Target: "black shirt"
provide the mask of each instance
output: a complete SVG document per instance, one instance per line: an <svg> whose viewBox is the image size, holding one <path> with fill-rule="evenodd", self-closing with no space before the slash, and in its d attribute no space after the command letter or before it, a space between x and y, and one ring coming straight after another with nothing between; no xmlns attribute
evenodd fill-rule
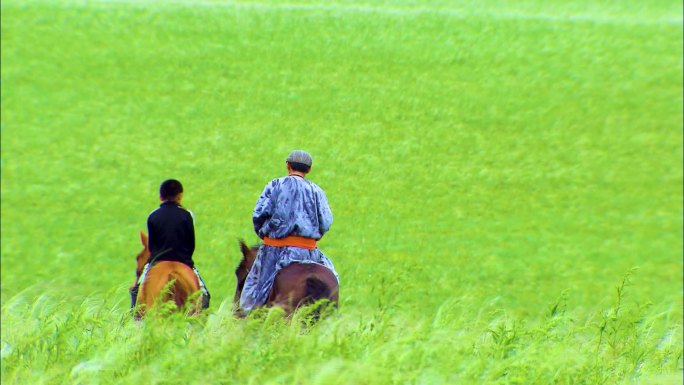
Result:
<svg viewBox="0 0 684 385"><path fill-rule="evenodd" d="M191 212L175 202L165 201L155 210L148 217L147 222L149 237L149 241L150 257L148 262L166 261L176 261L184 263L191 267L195 267L192 258L195 247L194 218Z"/></svg>

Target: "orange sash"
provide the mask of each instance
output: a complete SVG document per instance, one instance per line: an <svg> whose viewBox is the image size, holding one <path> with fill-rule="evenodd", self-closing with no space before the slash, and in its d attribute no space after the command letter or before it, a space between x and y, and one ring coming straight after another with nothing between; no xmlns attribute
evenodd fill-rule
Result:
<svg viewBox="0 0 684 385"><path fill-rule="evenodd" d="M307 249L312 250L317 247L317 241L314 239L297 236L288 236L288 237L277 239L266 237L263 238L264 245L276 247L295 247Z"/></svg>

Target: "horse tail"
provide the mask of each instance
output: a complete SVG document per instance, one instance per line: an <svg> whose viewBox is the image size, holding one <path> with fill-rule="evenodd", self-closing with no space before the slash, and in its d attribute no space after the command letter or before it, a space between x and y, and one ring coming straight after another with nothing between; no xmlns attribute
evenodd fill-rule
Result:
<svg viewBox="0 0 684 385"><path fill-rule="evenodd" d="M329 286L322 281L321 279L314 275L309 275L306 280L306 296L312 303L320 299L329 298L331 294L331 290Z"/></svg>
<svg viewBox="0 0 684 385"><path fill-rule="evenodd" d="M166 279L161 282L166 282L165 286L164 301L172 300L178 309L180 309L185 305L189 292L187 285L184 281L184 277L179 272L172 270L166 274Z"/></svg>
<svg viewBox="0 0 684 385"><path fill-rule="evenodd" d="M330 287L323 281L315 275L312 274L307 277L305 283L305 296L299 304L304 306L313 304L317 301L323 299L328 299L331 297L332 291ZM322 307L318 306L311 313L313 321L317 321L321 315Z"/></svg>
<svg viewBox="0 0 684 385"><path fill-rule="evenodd" d="M174 272L170 272L167 277L167 282L172 282L169 288L169 292L168 294L175 303L178 308L182 307L185 300L185 298L181 298L182 294L181 286L179 280L179 278Z"/></svg>
<svg viewBox="0 0 684 385"><path fill-rule="evenodd" d="M183 308L189 299L190 295L196 291L190 277L189 277L181 271L175 270L168 274L168 282L174 282L170 288L172 297L179 309ZM188 310L192 313L199 312L194 305ZM197 285L197 289L199 289L199 285Z"/></svg>

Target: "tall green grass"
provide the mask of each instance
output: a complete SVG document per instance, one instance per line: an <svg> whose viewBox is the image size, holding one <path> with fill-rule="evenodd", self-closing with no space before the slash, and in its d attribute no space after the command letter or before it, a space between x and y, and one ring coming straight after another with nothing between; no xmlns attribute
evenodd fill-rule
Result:
<svg viewBox="0 0 684 385"><path fill-rule="evenodd" d="M540 383L674 383L682 381L682 5L675 2L492 2L488 3L313 1L286 4L250 2L159 2L11 1L2 2L2 187L2 383L318 383L325 384ZM296 147L310 151L315 159L311 179L326 189L336 220L320 246L341 274L340 313L308 329L274 315L243 321L232 319L233 271L240 257L237 238L255 242L250 219L254 203L266 182L284 173L284 158ZM180 178L185 187L184 204L197 214L197 264L213 295L210 311L198 318L169 317L134 323L127 314L127 286L133 282L139 231L157 204L157 185L168 177Z"/></svg>
<svg viewBox="0 0 684 385"><path fill-rule="evenodd" d="M627 275L616 291L613 303L599 314L589 316L567 306L569 295L562 294L534 319L517 316L503 308L484 305L476 317L465 315L459 300L448 300L430 314L412 315L381 304L371 313L349 307L307 328L297 313L290 321L284 320L280 311L272 311L244 320L234 319L228 299L217 305L207 314L189 319L181 315L159 318L150 315L144 322L131 321L116 292L69 301L46 295L31 299L19 296L3 306L2 323L13 328L2 337L3 380L12 383L148 383L157 384L190 383L251 383L256 384L301 383L322 384L459 383L543 384L552 383L651 383L655 384L674 383L681 379L681 332L668 314L653 314L648 306L630 305ZM400 284L387 287L391 295L404 289Z"/></svg>

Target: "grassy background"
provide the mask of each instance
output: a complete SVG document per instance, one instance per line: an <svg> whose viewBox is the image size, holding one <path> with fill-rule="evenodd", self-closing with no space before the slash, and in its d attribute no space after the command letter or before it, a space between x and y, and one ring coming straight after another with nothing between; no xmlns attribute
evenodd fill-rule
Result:
<svg viewBox="0 0 684 385"><path fill-rule="evenodd" d="M682 381L682 14L678 2L507 2L471 3L394 1L371 3L305 1L283 5L258 2L168 2L9 1L2 2L2 377L9 383L381 383L674 383ZM326 189L336 220L320 247L335 263L341 277L341 315L305 331L277 319L237 321L230 316L239 236L255 243L250 212L266 181L284 174L284 158L294 148L308 149L315 159L311 179ZM213 295L208 315L192 321L177 318L133 324L125 314L139 239L147 214L158 205L158 183L171 176L185 183L184 204L196 213L197 249L194 258Z"/></svg>

